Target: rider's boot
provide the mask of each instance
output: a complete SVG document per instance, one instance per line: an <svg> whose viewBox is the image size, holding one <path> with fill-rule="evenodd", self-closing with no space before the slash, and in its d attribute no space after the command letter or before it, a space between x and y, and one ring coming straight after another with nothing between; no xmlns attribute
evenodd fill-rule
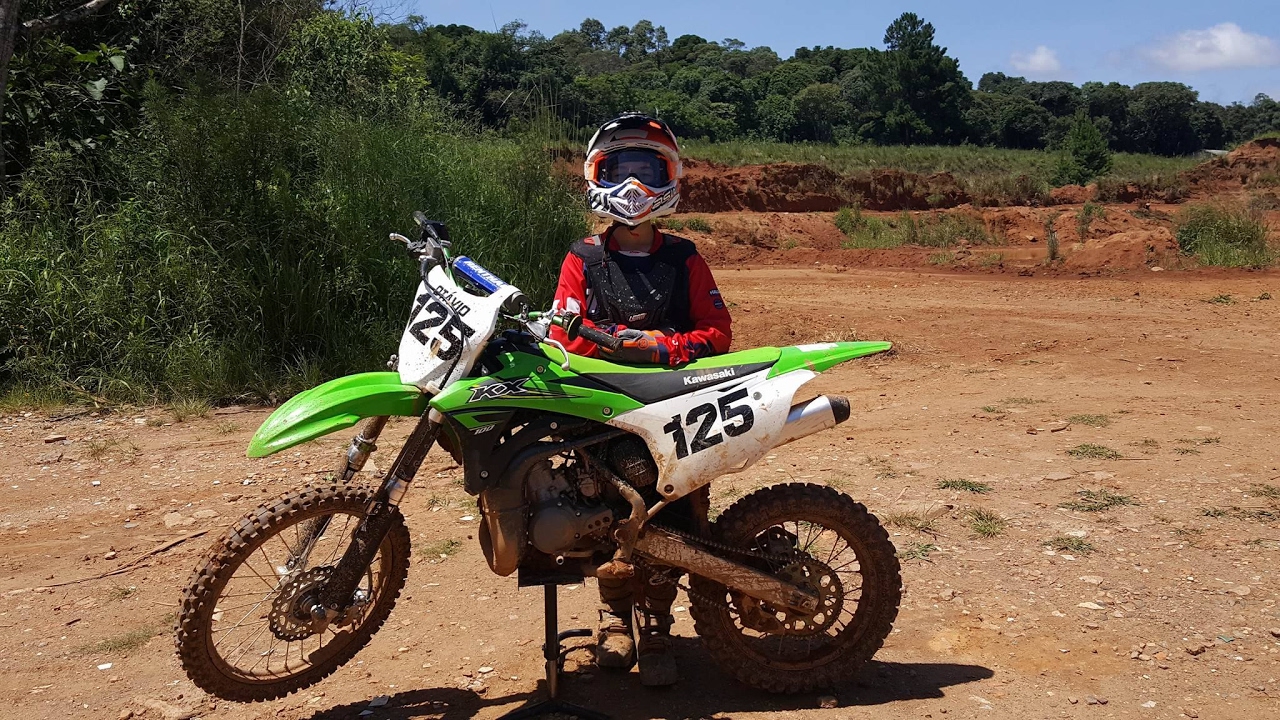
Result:
<svg viewBox="0 0 1280 720"><path fill-rule="evenodd" d="M670 611L675 598L676 584L671 582L661 585L647 587L643 610L638 613L640 620L638 629L639 641L639 668L642 684L646 686L667 686L675 684L678 679L678 671L671 645L671 628L674 623L674 618Z"/></svg>
<svg viewBox="0 0 1280 720"><path fill-rule="evenodd" d="M602 605L599 612L600 618L596 639L596 664L602 668L629 669L635 662L635 643L633 637L633 599L631 579L609 579L602 578L599 582Z"/></svg>

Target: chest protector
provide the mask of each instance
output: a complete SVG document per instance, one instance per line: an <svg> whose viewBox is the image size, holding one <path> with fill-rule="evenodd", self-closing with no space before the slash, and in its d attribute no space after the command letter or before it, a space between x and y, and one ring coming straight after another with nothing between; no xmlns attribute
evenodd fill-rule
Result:
<svg viewBox="0 0 1280 720"><path fill-rule="evenodd" d="M632 256L607 250L603 237L595 237L575 243L570 252L582 259L589 296L586 317L597 324L620 324L639 330L669 328L679 332L687 332L693 329L690 313L687 260L697 253L693 242L664 234L663 241L658 250L646 256Z"/></svg>

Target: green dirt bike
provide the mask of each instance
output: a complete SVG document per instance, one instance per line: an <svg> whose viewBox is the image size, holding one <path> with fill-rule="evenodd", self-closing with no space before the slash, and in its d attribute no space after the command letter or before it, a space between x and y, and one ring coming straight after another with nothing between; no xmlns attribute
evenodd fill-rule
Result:
<svg viewBox="0 0 1280 720"><path fill-rule="evenodd" d="M438 443L462 465L466 492L478 496L481 547L492 571L504 577L517 572L521 585L554 583L568 577L627 577L645 568L656 582L676 582L686 572L696 632L721 668L746 684L774 692L800 692L842 684L880 648L897 614L901 593L900 567L886 532L863 505L827 486L782 484L754 491L708 522L709 485L717 476L744 470L775 447L841 423L851 414L847 399L824 396L793 404L798 387L838 363L890 349L888 342L839 342L749 350L699 360L680 367L625 366L569 353L547 335L551 324L605 347L619 341L571 316L532 312L524 294L465 257L450 258L447 228L416 213L421 239L393 234L420 264L422 281L391 372L364 373L337 379L293 397L266 420L249 444L249 457L265 457L365 420L332 480L296 490L250 512L217 541L197 567L182 595L176 642L182 665L195 684L215 696L234 701L272 700L316 683L350 660L385 622L407 578L411 539L398 506L429 450ZM391 415L419 419L377 488L354 483ZM662 511L681 498L681 513Z"/></svg>

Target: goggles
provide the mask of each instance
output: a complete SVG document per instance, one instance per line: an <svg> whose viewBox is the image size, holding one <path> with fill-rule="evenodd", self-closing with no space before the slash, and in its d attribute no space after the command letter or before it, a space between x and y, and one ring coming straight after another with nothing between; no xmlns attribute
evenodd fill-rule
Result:
<svg viewBox="0 0 1280 720"><path fill-rule="evenodd" d="M657 151L645 149L621 149L606 155L597 162L595 181L609 184L619 184L633 177L639 182L647 186L656 188L668 185L671 181L670 167L667 158Z"/></svg>

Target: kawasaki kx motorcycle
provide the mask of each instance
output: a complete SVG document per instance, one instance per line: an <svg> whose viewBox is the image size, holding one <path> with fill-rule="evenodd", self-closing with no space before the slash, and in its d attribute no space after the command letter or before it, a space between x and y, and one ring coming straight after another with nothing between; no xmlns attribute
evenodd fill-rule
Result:
<svg viewBox="0 0 1280 720"><path fill-rule="evenodd" d="M398 507L429 450L438 443L462 465L466 491L478 497L480 545L492 571L504 577L516 572L522 585L595 577L625 578L645 569L652 582L679 582L686 572L696 632L722 669L748 685L776 692L804 692L845 682L880 648L896 617L901 591L899 565L887 534L863 505L829 487L799 483L770 486L747 495L709 522L709 484L720 475L743 470L780 445L836 425L851 414L846 398L822 396L794 403L796 391L819 372L846 361L890 349L888 342L837 342L748 350L695 361L681 367L627 366L570 354L547 334L552 323L604 347L618 341L570 316L531 311L525 295L466 257L450 258L447 228L414 213L422 233L417 241L393 234L420 264L422 280L392 370L339 378L291 398L268 418L253 437L247 455L261 458L364 421L332 479L281 496L244 516L203 557L183 593L176 640L182 666L197 686L220 698L244 702L274 699L315 684L352 658L385 622L405 583L410 564L410 536ZM415 426L376 488L355 480L391 415L417 418ZM681 498L681 513L662 512Z"/></svg>

